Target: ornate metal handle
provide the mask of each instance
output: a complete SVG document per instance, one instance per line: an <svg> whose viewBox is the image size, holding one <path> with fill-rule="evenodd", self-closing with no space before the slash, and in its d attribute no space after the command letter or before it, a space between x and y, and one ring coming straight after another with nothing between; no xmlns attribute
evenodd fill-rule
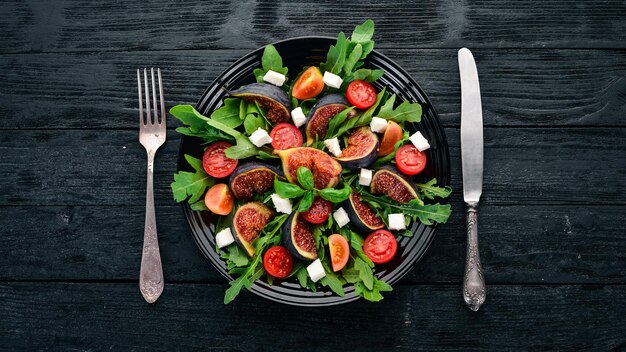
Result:
<svg viewBox="0 0 626 352"><path fill-rule="evenodd" d="M146 196L146 210L143 248L140 272L140 290L145 300L149 303L154 303L159 297L163 291L164 285L163 274L158 241L156 225L153 190L153 168L155 151L149 151L148 156L147 189Z"/></svg>
<svg viewBox="0 0 626 352"><path fill-rule="evenodd" d="M485 301L486 297L486 293L485 282L479 254L478 239L477 216L477 203L468 204L467 213L467 249L465 269L463 285L463 295L466 305L473 311L477 311Z"/></svg>

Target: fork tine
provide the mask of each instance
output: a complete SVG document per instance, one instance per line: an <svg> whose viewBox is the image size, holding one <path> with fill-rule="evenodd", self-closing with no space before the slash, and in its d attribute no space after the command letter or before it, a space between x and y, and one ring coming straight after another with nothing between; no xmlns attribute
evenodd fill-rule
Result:
<svg viewBox="0 0 626 352"><path fill-rule="evenodd" d="M139 115L140 127L144 127L142 126L145 125L143 114L143 104L142 93L141 84L142 86L141 80L140 71L141 70L137 69L138 93L139 101Z"/></svg>
<svg viewBox="0 0 626 352"><path fill-rule="evenodd" d="M154 124L159 124L157 103L158 105L156 94L155 79L154 70L155 69L151 68L151 80L152 86L153 106L153 118Z"/></svg>
<svg viewBox="0 0 626 352"><path fill-rule="evenodd" d="M151 115L150 108L150 100L149 93L148 80L147 71L145 67L144 69L144 84L145 88L146 108L146 124L148 125L152 125L151 118L150 113Z"/></svg>
<svg viewBox="0 0 626 352"><path fill-rule="evenodd" d="M166 126L166 115L165 111L164 98L162 80L161 75L160 68L157 68L158 81L159 85L159 90L161 110L161 121L160 121L164 129Z"/></svg>

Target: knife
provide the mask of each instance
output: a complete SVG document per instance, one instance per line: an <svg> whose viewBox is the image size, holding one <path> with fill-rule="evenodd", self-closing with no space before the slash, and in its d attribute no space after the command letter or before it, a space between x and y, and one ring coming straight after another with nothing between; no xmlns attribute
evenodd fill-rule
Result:
<svg viewBox="0 0 626 352"><path fill-rule="evenodd" d="M472 311L478 311L486 299L486 291L484 277L479 254L477 219L477 208L482 191L483 171L483 135L482 112L480 90L477 70L473 55L468 48L463 48L458 51L458 58L461 87L461 148L463 183L463 192L464 200L467 205L467 248L465 268L463 283L463 295L465 303Z"/></svg>

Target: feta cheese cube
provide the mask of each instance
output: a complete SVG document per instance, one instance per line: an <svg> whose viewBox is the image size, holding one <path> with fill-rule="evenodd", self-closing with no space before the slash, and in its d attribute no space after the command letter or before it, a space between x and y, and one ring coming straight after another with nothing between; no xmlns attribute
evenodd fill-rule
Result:
<svg viewBox="0 0 626 352"><path fill-rule="evenodd" d="M280 73L270 70L264 75L263 79L264 81L277 86L279 87L283 85L286 80L286 76Z"/></svg>
<svg viewBox="0 0 626 352"><path fill-rule="evenodd" d="M333 217L335 221L340 228L344 226L350 222L347 212L341 207L340 207L333 213Z"/></svg>
<svg viewBox="0 0 626 352"><path fill-rule="evenodd" d="M370 127L373 132L381 133L385 132L386 129L388 124L387 120L379 117L373 117L370 124Z"/></svg>
<svg viewBox="0 0 626 352"><path fill-rule="evenodd" d="M316 282L326 276L326 274L320 259L316 259L316 260L312 262L308 267L307 265L307 271L309 276L313 282Z"/></svg>
<svg viewBox="0 0 626 352"><path fill-rule="evenodd" d="M342 151L337 137L334 138L325 140L324 144L327 148L335 157L339 157L341 155Z"/></svg>
<svg viewBox="0 0 626 352"><path fill-rule="evenodd" d="M426 150L430 148L430 146L427 139L421 134L422 133L418 131L411 135L409 139L413 144L420 152Z"/></svg>
<svg viewBox="0 0 626 352"><path fill-rule="evenodd" d="M296 108L291 111L291 116L294 123L296 127L300 127L306 123L307 118L304 114L301 107Z"/></svg>
<svg viewBox="0 0 626 352"><path fill-rule="evenodd" d="M272 142L272 138L270 136L266 131L259 127L256 131L255 130L249 138L250 140L255 146L260 147L264 145Z"/></svg>
<svg viewBox="0 0 626 352"><path fill-rule="evenodd" d="M388 215L389 230L402 230L406 229L405 216L401 213L394 213Z"/></svg>
<svg viewBox="0 0 626 352"><path fill-rule="evenodd" d="M275 193L271 195L272 202L274 203L274 204L276 211L281 213L290 214L292 211L292 204L290 200L282 197Z"/></svg>
<svg viewBox="0 0 626 352"><path fill-rule="evenodd" d="M362 168L360 171L359 180L359 184L364 186L368 186L371 184L372 178L372 174L373 174L372 170Z"/></svg>
<svg viewBox="0 0 626 352"><path fill-rule="evenodd" d="M222 230L215 236L216 245L220 248L226 247L234 242L234 238L232 235L231 229L230 228L226 228Z"/></svg>
<svg viewBox="0 0 626 352"><path fill-rule="evenodd" d="M342 78L339 76L330 72L326 71L323 76L323 81L326 85L330 87L339 89L341 86L343 82Z"/></svg>

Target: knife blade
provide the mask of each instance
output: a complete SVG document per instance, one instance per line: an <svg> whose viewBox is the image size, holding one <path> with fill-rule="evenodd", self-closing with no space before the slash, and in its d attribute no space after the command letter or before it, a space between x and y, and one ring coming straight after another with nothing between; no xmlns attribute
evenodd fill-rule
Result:
<svg viewBox="0 0 626 352"><path fill-rule="evenodd" d="M464 200L467 205L467 248L465 269L463 285L463 295L465 303L471 310L476 311L481 307L486 298L486 291L483 271L480 259L478 245L477 206L482 193L483 171L483 130L480 88L477 69L474 58L470 50L466 48L461 48L458 53L458 58L461 87L461 150Z"/></svg>

